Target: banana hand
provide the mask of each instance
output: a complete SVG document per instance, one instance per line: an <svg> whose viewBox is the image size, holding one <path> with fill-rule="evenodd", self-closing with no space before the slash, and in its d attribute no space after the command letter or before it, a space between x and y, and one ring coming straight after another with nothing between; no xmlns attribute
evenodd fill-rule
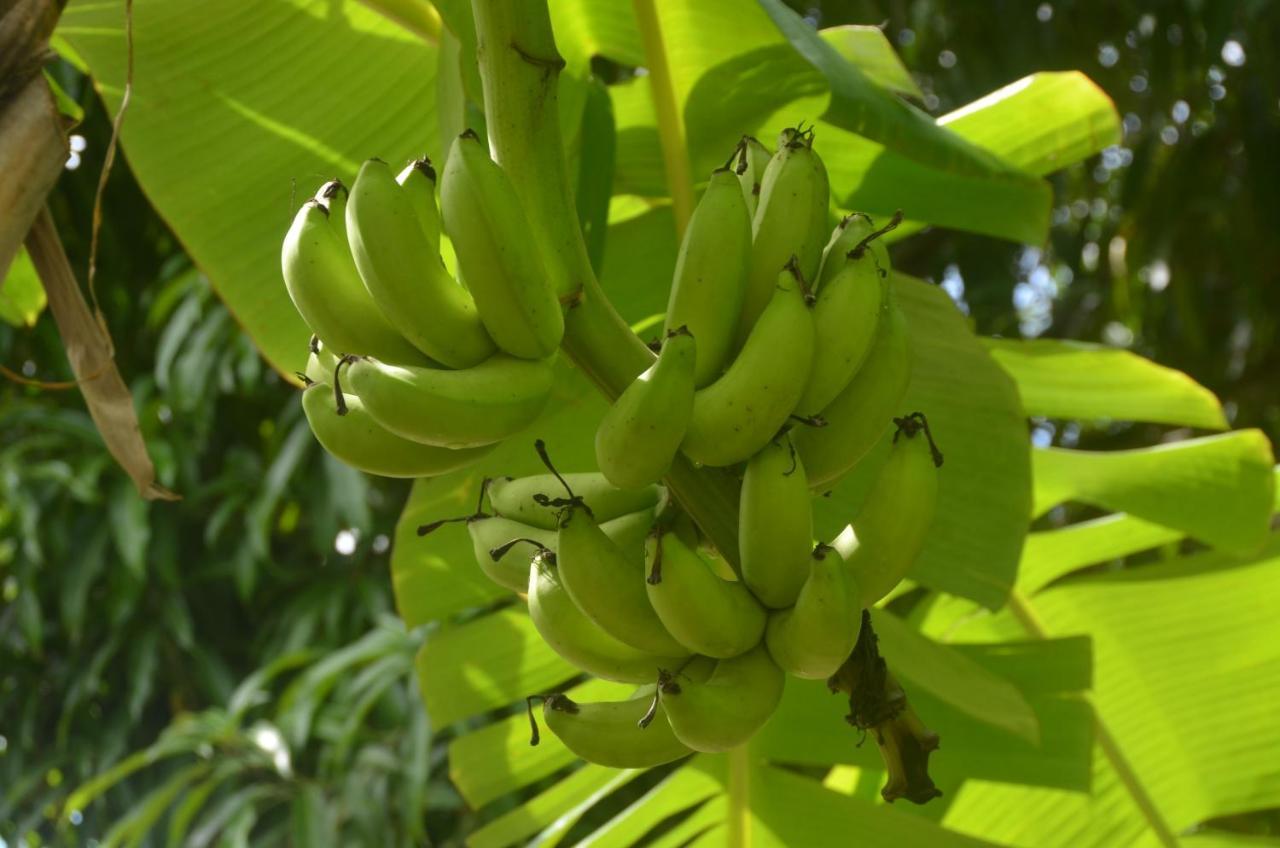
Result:
<svg viewBox="0 0 1280 848"><path fill-rule="evenodd" d="M856 581L837 552L828 546L820 544L813 550L808 576L793 607L773 612L770 616L766 632L766 644L773 659L784 670L801 678L826 679L835 673L850 655L857 641L861 624L861 600Z"/></svg>
<svg viewBox="0 0 1280 848"><path fill-rule="evenodd" d="M721 374L733 349L745 293L751 246L751 220L736 180L731 172L722 169L713 173L707 188L691 217L677 259L664 327L668 333L685 326L697 340L695 385L700 388L711 383Z"/></svg>
<svg viewBox="0 0 1280 848"><path fill-rule="evenodd" d="M423 213L421 191L415 188L413 193L400 186L386 163L376 159L365 161L353 186L346 211L348 240L363 283L383 314L414 346L439 362L453 368L467 368L486 360L497 349L486 333L470 295L448 273L439 254L438 239L434 247L421 222Z"/></svg>
<svg viewBox="0 0 1280 848"><path fill-rule="evenodd" d="M374 419L397 435L423 443L455 448L474 447L495 443L523 430L540 414L550 397L553 380L551 360L532 361L497 354L472 368L453 371L441 369L390 365L371 359L355 359L345 372L350 390L361 398Z"/></svg>
<svg viewBox="0 0 1280 848"><path fill-rule="evenodd" d="M905 317L896 305L892 305L880 321L875 340L862 365L849 383L821 413L828 425L820 428L804 428L795 433L795 445L806 469L811 488L829 487L850 471L875 444L890 425L892 417L909 385L911 372L911 357L909 333Z"/></svg>
<svg viewBox="0 0 1280 848"><path fill-rule="evenodd" d="M770 718L780 702L785 684L785 675L770 657L764 646L759 646L735 658L720 660L708 681L700 684L668 676L659 685L667 717L676 738L694 750L710 753L725 751L747 742Z"/></svg>
<svg viewBox="0 0 1280 848"><path fill-rule="evenodd" d="M568 507L563 514L557 538L556 554L560 581L579 609L593 622L611 636L639 650L669 656L687 655L688 651L665 628L650 604L645 587L644 560L628 556L625 550L614 543L586 512L578 507Z"/></svg>
<svg viewBox="0 0 1280 848"><path fill-rule="evenodd" d="M792 265L773 277L776 283L772 299L729 369L714 383L696 393L691 421L681 448L692 460L705 465L724 466L747 460L774 437L794 411L808 377L814 350L814 321L800 279Z"/></svg>
<svg viewBox="0 0 1280 848"><path fill-rule="evenodd" d="M604 475L613 483L622 488L636 489L658 482L667 471L684 437L692 411L694 395L695 340L688 331L682 328L669 333L655 364L635 379L609 409L598 426L595 439L597 464Z"/></svg>
<svg viewBox="0 0 1280 848"><path fill-rule="evenodd" d="M336 231L328 207L320 201L308 200L296 215L282 245L282 271L289 295L304 320L332 352L377 356L390 362L422 365L427 359L402 337L386 319L365 290L340 233ZM345 193L336 191L335 198Z"/></svg>
<svg viewBox="0 0 1280 848"><path fill-rule="evenodd" d="M760 642L764 630L766 611L742 583L721 579L696 552L690 549L672 532L648 539L646 546L649 575L645 583L649 601L666 630L688 650L711 657L726 658L744 653Z"/></svg>
<svg viewBox="0 0 1280 848"><path fill-rule="evenodd" d="M611 636L591 621L574 603L561 583L557 568L551 560L556 555L548 553L536 558L530 569L528 588L528 605L531 618L542 639L565 660L584 671L602 678L621 682L642 683L656 680L660 669L680 667L685 657L663 656L637 650Z"/></svg>
<svg viewBox="0 0 1280 848"><path fill-rule="evenodd" d="M564 330L563 317L556 293L514 187L502 169L489 158L488 149L472 131L465 132L454 142L442 178L442 210L445 230L451 238L458 261L487 330L500 349L512 355L534 360L549 356L557 350Z"/></svg>
<svg viewBox="0 0 1280 848"><path fill-rule="evenodd" d="M749 461L744 475L739 504L739 547L743 580L755 596L766 606L774 608L790 607L795 602L809 573L813 532L812 509L804 468L787 435L768 444Z"/></svg>

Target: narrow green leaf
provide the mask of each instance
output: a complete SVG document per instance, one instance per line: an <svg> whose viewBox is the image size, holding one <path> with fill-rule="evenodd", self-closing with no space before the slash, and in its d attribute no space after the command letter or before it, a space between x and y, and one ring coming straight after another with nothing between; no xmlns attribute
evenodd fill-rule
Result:
<svg viewBox="0 0 1280 848"><path fill-rule="evenodd" d="M150 792L113 825L102 840L103 848L116 848L123 845L132 847L141 844L148 832L171 805L176 797L196 781L208 774L210 767L207 763L198 763L179 770L158 787Z"/></svg>
<svg viewBox="0 0 1280 848"><path fill-rule="evenodd" d="M982 339L990 355L1015 379L1027 415L1087 420L1110 419L1153 422L1214 429L1227 429L1228 423L1215 395L1183 373L1157 364L1129 351L1074 341Z"/></svg>
<svg viewBox="0 0 1280 848"><path fill-rule="evenodd" d="M1240 552L1255 550L1264 542L1275 497L1274 457L1266 436L1259 430L1245 430L1135 450L1093 452L1052 448L1033 450L1035 486L1035 516L1062 502L1077 501L1134 516L1180 530L1208 544Z"/></svg>
<svg viewBox="0 0 1280 848"><path fill-rule="evenodd" d="M290 822L292 845L310 848L326 848L337 844L336 822L334 812L322 786L310 782L301 786L293 798L290 808Z"/></svg>

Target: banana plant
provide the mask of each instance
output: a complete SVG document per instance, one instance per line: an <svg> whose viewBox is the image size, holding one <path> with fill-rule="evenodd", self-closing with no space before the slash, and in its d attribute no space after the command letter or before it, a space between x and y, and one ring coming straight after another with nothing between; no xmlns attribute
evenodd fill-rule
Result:
<svg viewBox="0 0 1280 848"><path fill-rule="evenodd" d="M1266 753L1280 743L1265 695L1280 670L1274 592L1280 545L1269 526L1276 507L1272 448L1259 431L1226 432L1226 419L1216 398L1184 376L1124 352L1066 343L978 339L946 294L923 281L895 273L891 290L916 343L904 407L928 410L932 428L946 435L948 473L940 479L936 518L905 586L884 599L872 616L882 651L921 715L945 740L933 762L942 797L916 809L878 801L885 770L820 682L791 682L772 720L749 744L640 771L584 764L552 737L531 748L524 698L557 690L580 702L625 698L628 689L580 674L544 644L525 609L473 565L471 539L459 525L419 538L417 526L468 511L482 477L538 471L531 444L514 438L466 470L416 482L393 541L392 576L405 626L434 624L415 658L420 692L433 729L448 729L449 778L480 819L467 844L770 844L1225 845L1245 843L1216 825L1222 817L1280 804L1280 778ZM824 141L833 195L841 212L907 213L894 239L933 225L1032 244L1046 237L1052 193L1046 174L1084 159L1119 139L1119 120L1108 99L1079 72L1033 74L937 120L909 103L914 84L878 30L816 30L777 0L671 0L526 2L314 4L138 0L138 73L125 146L144 186L268 359L284 373L302 368L307 334L276 275L275 256L294 194L330 174L353 175L364 158L444 157L445 141L481 121L529 216L530 236L574 284L563 349L575 366L557 369L553 404L531 425L566 472L593 467L593 435L610 401L653 361L637 333L660 322L679 234L691 220L698 187L743 133L765 136L803 117ZM92 72L108 104L119 107L124 62L120 4L84 5L66 11L59 38ZM1088 452L1030 446L1027 417L1086 422L1137 421L1170 426L1167 442L1126 451ZM736 517L715 480L677 459L665 477L674 494L726 554L736 546ZM891 445L886 438L819 504L814 535L830 539L858 513ZM244 36L251 30L284 33L305 49L307 75L291 73L300 56ZM256 155L229 161L207 146L174 142L209 134ZM607 85L590 75L597 57L633 71ZM183 181L194 167L222 178L198 196Z"/></svg>

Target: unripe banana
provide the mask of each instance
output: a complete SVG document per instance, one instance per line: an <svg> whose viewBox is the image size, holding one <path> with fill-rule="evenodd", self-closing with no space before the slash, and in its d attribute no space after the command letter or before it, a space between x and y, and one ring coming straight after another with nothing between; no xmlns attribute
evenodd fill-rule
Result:
<svg viewBox="0 0 1280 848"><path fill-rule="evenodd" d="M793 255L797 257L799 271L804 280L814 280L819 267L823 247L827 240L829 184L824 164L812 148L813 133L788 130L778 151L770 161L763 178L758 206L753 219L753 238L747 287L737 333L738 342L742 344L771 300L777 274Z"/></svg>
<svg viewBox="0 0 1280 848"><path fill-rule="evenodd" d="M695 340L686 329L681 328L669 333L656 362L633 381L608 410L597 428L595 442L597 463L602 473L619 488L634 489L657 483L667 471L684 437L692 412L694 393Z"/></svg>
<svg viewBox="0 0 1280 848"><path fill-rule="evenodd" d="M859 370L832 403L822 410L821 416L827 423L826 427L801 429L795 433L794 442L805 467L811 488L830 487L853 468L876 443L891 424L893 414L909 386L911 371L911 355L909 333L905 317L896 305L891 305L881 320L872 346Z"/></svg>
<svg viewBox="0 0 1280 848"><path fill-rule="evenodd" d="M448 273L439 255L438 241L434 247L423 228L416 198L397 183L387 163L372 158L364 163L354 183L346 209L348 240L359 272L370 295L386 317L412 344L435 360L452 368L468 368L485 360L497 350L484 329L472 298Z"/></svg>
<svg viewBox="0 0 1280 848"><path fill-rule="evenodd" d="M671 729L656 693L656 685L642 687L634 696L623 701L579 703L562 694L546 696L543 701L543 719L548 728L577 756L592 763L615 768L647 768L667 763L694 752L677 739Z"/></svg>
<svg viewBox="0 0 1280 848"><path fill-rule="evenodd" d="M750 650L762 638L766 617L765 610L742 583L725 580L712 571L712 567L671 532L652 537L646 542L646 554L649 572L645 585L650 603L668 632L688 650L711 657L724 658L736 656Z"/></svg>
<svg viewBox="0 0 1280 848"><path fill-rule="evenodd" d="M473 545L473 554L482 572L495 583L514 592L524 593L528 590L530 567L540 547L554 550L556 534L551 531L533 527L499 516L477 515L467 520L466 526ZM515 544L516 540L530 540Z"/></svg>
<svg viewBox="0 0 1280 848"><path fill-rule="evenodd" d="M540 414L550 397L554 375L551 360L528 360L497 354L476 366L456 371L432 368L389 365L366 357L352 361L345 373L350 390L360 397L374 419L397 435L428 444L457 448L474 447L498 442L526 428Z"/></svg>
<svg viewBox="0 0 1280 848"><path fill-rule="evenodd" d="M586 617L574 603L560 581L557 568L551 561L552 554L535 557L529 573L528 605L531 618L542 639L560 656L583 671L611 681L641 683L656 680L660 670L678 668L686 657L662 656L638 650L612 637Z"/></svg>
<svg viewBox="0 0 1280 848"><path fill-rule="evenodd" d="M708 753L722 752L747 742L770 718L780 702L785 684L785 674L773 661L762 644L735 658L721 660L708 680L701 684L665 677L659 685L667 718L676 737L691 749Z"/></svg>
<svg viewBox="0 0 1280 848"><path fill-rule="evenodd" d="M847 558L847 566L857 580L861 594L861 606L868 608L883 597L904 578L922 548L935 513L938 487L938 469L942 463L942 455L934 444L923 414L915 413L904 418L893 419L898 426L888 458L878 473L865 499L863 508L852 523L858 545Z"/></svg>
<svg viewBox="0 0 1280 848"><path fill-rule="evenodd" d="M442 229L439 209L436 197L437 173L429 158L425 157L411 161L395 178L404 195L408 197L428 244L435 253L440 254L441 233Z"/></svg>
<svg viewBox="0 0 1280 848"><path fill-rule="evenodd" d="M803 466L787 434L768 444L749 460L744 474L739 503L739 549L743 581L761 603L772 608L790 607L795 601L809 574L813 532L812 510L809 490Z"/></svg>
<svg viewBox="0 0 1280 848"><path fill-rule="evenodd" d="M326 182L316 191L314 197L329 213L330 224L339 236L339 240L346 244L347 235L345 211L348 199L348 190L341 180L334 179Z"/></svg>
<svg viewBox="0 0 1280 848"><path fill-rule="evenodd" d="M331 385L334 379L334 374L340 358L324 345L317 336L313 336L310 345L310 350L303 374L312 383Z"/></svg>
<svg viewBox="0 0 1280 848"><path fill-rule="evenodd" d="M887 288L881 270L869 254L843 260L843 267L820 289L814 311L815 343L813 363L803 394L797 404L797 414L808 417L817 416L839 395L862 365L873 343L881 316L887 309L885 298Z"/></svg>
<svg viewBox="0 0 1280 848"><path fill-rule="evenodd" d="M514 187L500 167L489 158L488 151L474 132L467 130L454 142L442 178L442 207L444 227L450 237L461 268L489 334L501 349L515 356L537 359L549 356L558 348L564 329L563 317L555 290Z"/></svg>
<svg viewBox="0 0 1280 848"><path fill-rule="evenodd" d="M812 362L814 346L814 323L801 281L790 267L773 276L776 283L772 299L729 369L716 382L696 393L690 424L681 448L693 460L704 465L723 466L745 461L769 442L786 423L803 391Z"/></svg>
<svg viewBox="0 0 1280 848"><path fill-rule="evenodd" d="M339 411L334 390L328 385L317 382L303 391L303 409L313 433L326 450L344 463L364 472L385 477L416 478L441 475L470 465L493 449L493 445L457 450L418 443L398 436L378 424L355 395L343 395L344 411Z"/></svg>
<svg viewBox="0 0 1280 848"><path fill-rule="evenodd" d="M521 593L527 592L530 564L540 550L557 550L557 532L531 526L501 516L477 515L466 518L467 528L473 544L473 553L483 573L500 586ZM644 558L644 541L652 526L655 517L651 509L618 517L604 523L600 529L610 541L636 562L635 568L642 571Z"/></svg>
<svg viewBox="0 0 1280 848"><path fill-rule="evenodd" d="M890 269L889 254L883 241L871 236L878 231L874 220L867 214L855 212L841 219L824 249L822 261L817 280L816 290L820 292L823 286L842 269L849 253L865 243L865 248L873 263L887 273Z"/></svg>
<svg viewBox="0 0 1280 848"><path fill-rule="evenodd" d="M385 318L362 284L344 240L334 227L328 208L319 201L309 199L296 215L282 245L282 271L289 295L304 320L332 352L376 356L389 362L420 364L427 361Z"/></svg>
<svg viewBox="0 0 1280 848"><path fill-rule="evenodd" d="M712 174L707 188L690 218L677 260L664 325L668 333L682 326L687 327L697 341L695 383L700 388L709 384L721 374L734 346L745 291L751 247L751 220L736 179L727 169L720 169Z"/></svg>
<svg viewBox="0 0 1280 848"><path fill-rule="evenodd" d="M734 166L734 171L738 178L749 214L753 216L757 209L764 173L771 158L770 150L753 136L743 136L738 149Z"/></svg>
<svg viewBox="0 0 1280 848"><path fill-rule="evenodd" d="M860 593L856 580L834 548L820 544L814 550L811 557L808 576L793 607L771 613L766 632L766 644L773 659L784 670L798 677L810 679L826 679L835 673L850 655L857 641L862 620Z"/></svg>
<svg viewBox="0 0 1280 848"><path fill-rule="evenodd" d="M579 609L592 621L611 636L639 650L669 656L687 655L688 651L667 631L650 604L645 587L644 559L630 556L610 539L581 507L568 507L563 514L557 538L556 555L560 581Z"/></svg>
<svg viewBox="0 0 1280 848"><path fill-rule="evenodd" d="M552 500L562 497L564 488L554 475L548 473L517 478L498 478L489 482L488 495L493 508L500 515L539 528L554 530L558 528L557 515L564 504L538 504L538 495ZM638 489L620 489L598 472L580 472L561 475L573 492L587 505L598 522L604 522L631 513L653 509L663 497L664 489L656 485Z"/></svg>

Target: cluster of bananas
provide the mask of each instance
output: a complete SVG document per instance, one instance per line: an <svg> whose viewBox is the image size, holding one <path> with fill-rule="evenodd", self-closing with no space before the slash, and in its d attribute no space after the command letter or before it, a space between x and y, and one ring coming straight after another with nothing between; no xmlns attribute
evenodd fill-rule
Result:
<svg viewBox="0 0 1280 848"><path fill-rule="evenodd" d="M561 308L513 185L474 132L465 132L455 142L436 198L436 173L428 159L411 162L398 176L381 160L366 161L349 191L337 180L328 182L298 212L282 246L282 269L291 299L314 333L305 374L304 411L316 437L331 454L364 472L393 477L424 477L446 473L470 464L537 417L551 396L553 362L565 328ZM441 252L445 250L456 258L457 278L450 271Z"/></svg>
<svg viewBox="0 0 1280 848"><path fill-rule="evenodd" d="M923 413L896 416L911 375L907 325L891 294L888 253L879 239L899 218L878 229L868 215L849 215L832 228L828 179L810 130L784 130L775 153L746 136L711 178L680 246L658 358L613 402L594 439L599 472L560 475L538 442L549 475L489 481L476 514L419 527L424 534L449 521L465 521L480 568L492 581L526 598L531 618L546 644L583 672L640 687L624 702L578 703L561 693L542 696L544 722L572 751L598 764L635 768L659 765L695 751L721 752L749 740L778 708L787 675L822 680L850 697L850 723L875 732L899 794L915 799L934 791L921 764L937 741L916 719L877 654L866 610L899 583L918 554L934 512L940 456ZM379 160L365 163L349 194L333 181L302 207L284 243L284 274L292 299L315 332L303 403L312 428L327 450L359 469L391 476L427 477L465 466L532 422L549 399L552 361L564 330L562 314L513 187L473 133L463 133L451 152L436 206L434 173L426 161L413 163L397 177ZM738 561L724 560L660 484L680 451L698 464L740 475ZM848 534L815 548L811 498L835 484L896 424L891 447ZM457 280L448 272L441 245L456 254Z"/></svg>

